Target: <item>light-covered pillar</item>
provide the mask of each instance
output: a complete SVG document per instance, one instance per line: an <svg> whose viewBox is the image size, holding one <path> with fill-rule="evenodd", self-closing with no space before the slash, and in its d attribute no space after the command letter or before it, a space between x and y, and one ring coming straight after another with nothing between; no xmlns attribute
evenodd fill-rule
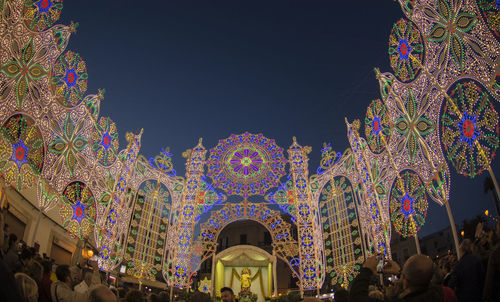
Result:
<svg viewBox="0 0 500 302"><path fill-rule="evenodd" d="M200 138L198 145L191 150L189 150L184 154L187 158L186 167L186 187L183 192L182 202L179 215L179 225L177 229L175 247L173 250L173 257L169 271L169 284L178 287L187 287L192 273L191 260L193 236L195 223L196 196L200 188L200 184L205 162L206 150L202 144L202 139Z"/></svg>
<svg viewBox="0 0 500 302"><path fill-rule="evenodd" d="M312 203L308 175L308 159L307 155L311 151L310 147L303 147L299 145L294 136L293 143L288 150L290 167L292 176L294 192L296 196L296 213L299 247L299 254L300 258L299 269L301 290L312 290L321 287L322 274L321 269L322 269L319 257L319 250L322 246L323 239L315 229L319 227L316 223L315 215L318 211L317 206Z"/></svg>

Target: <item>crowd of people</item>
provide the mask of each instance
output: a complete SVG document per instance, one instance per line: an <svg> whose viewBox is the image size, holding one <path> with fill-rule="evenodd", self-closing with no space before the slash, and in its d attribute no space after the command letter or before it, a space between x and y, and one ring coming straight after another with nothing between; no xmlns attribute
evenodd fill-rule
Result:
<svg viewBox="0 0 500 302"><path fill-rule="evenodd" d="M391 260L386 260L381 272L377 267L380 262L379 257L375 256L367 258L359 274L351 284L349 291L336 293L336 302L393 301L458 302L473 302L477 301L492 302L500 301L500 223L497 219L495 229L488 232L484 231L482 222L477 225L474 240L464 239L460 245L460 258L450 255L433 260L425 255L412 255L401 268L399 264Z"/></svg>
<svg viewBox="0 0 500 302"><path fill-rule="evenodd" d="M368 257L359 274L351 284L348 290L342 289L335 291L335 302L395 301L458 302L500 302L500 223L498 219L494 230L484 231L482 222L477 225L474 239L464 239L460 245L460 258L450 255L434 259L424 255L413 255L401 266L394 261L375 256ZM40 256L35 249L19 242L15 234L9 234L4 225L3 216L0 212L0 300L7 302L14 301L37 302L116 302L120 301L131 302L159 302L170 301L170 293L163 291L154 293L133 288L115 288L103 281L96 262L91 262L90 269L81 269L76 266L61 265L55 266L49 258ZM230 288L222 288L221 293L221 301L226 302L238 301ZM211 301L210 295L198 292L190 294L189 301Z"/></svg>

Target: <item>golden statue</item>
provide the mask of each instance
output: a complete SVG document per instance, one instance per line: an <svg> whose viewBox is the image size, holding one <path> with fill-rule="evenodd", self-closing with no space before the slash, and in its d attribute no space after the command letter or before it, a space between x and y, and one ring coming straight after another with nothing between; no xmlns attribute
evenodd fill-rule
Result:
<svg viewBox="0 0 500 302"><path fill-rule="evenodd" d="M240 279L241 287L241 292L246 292L250 291L251 283L252 280L251 275L251 271L250 269L244 268L241 273Z"/></svg>

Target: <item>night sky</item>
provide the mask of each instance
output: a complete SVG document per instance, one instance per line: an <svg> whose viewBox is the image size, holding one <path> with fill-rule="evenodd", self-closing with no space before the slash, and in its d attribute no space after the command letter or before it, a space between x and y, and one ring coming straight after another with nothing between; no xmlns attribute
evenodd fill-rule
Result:
<svg viewBox="0 0 500 302"><path fill-rule="evenodd" d="M384 72L391 71L387 52L388 38L393 23L403 16L399 4L390 0L334 1L294 1L288 0L256 1L156 1L66 0L59 23L79 22L80 26L70 40L68 49L78 52L86 62L89 75L88 94L97 93L98 87L107 89L101 107L101 116L110 116L116 123L120 132L120 148L125 148L125 132L144 130L141 153L148 157L158 154L161 148L169 146L174 155L174 167L183 175L185 161L180 154L187 149L194 147L201 136L206 149L214 147L220 139L247 131L274 139L286 151L295 135L300 144L311 146L310 174L318 167L322 142L332 142L334 150L343 151L348 147L345 120L363 119L369 103L380 96L373 68L378 67ZM493 196L483 194L484 174L471 181L456 173L452 170L451 204L457 224L488 209L494 213ZM445 209L436 205L429 198L430 206L426 224L419 235L425 235L449 225ZM492 169L500 176L498 159Z"/></svg>

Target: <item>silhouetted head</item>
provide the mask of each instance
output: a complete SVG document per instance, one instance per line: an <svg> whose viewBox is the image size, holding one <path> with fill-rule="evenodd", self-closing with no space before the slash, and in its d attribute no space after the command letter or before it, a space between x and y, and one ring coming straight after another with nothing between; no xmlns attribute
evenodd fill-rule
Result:
<svg viewBox="0 0 500 302"><path fill-rule="evenodd" d="M405 288L415 288L428 287L432 278L433 274L433 262L428 256L424 255L414 255L407 260L403 266L402 275L403 280Z"/></svg>

